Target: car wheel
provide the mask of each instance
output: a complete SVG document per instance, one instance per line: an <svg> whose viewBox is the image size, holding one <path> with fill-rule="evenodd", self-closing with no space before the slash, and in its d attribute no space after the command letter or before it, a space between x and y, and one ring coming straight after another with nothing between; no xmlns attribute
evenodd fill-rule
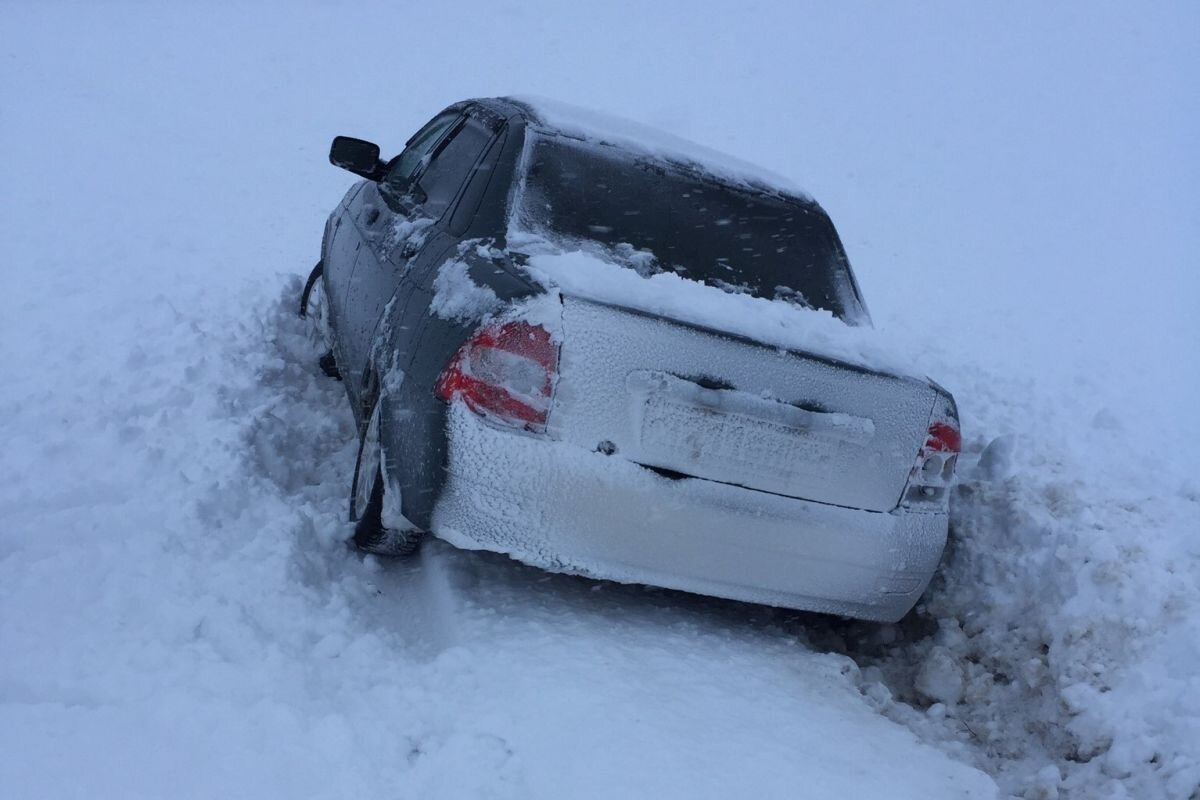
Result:
<svg viewBox="0 0 1200 800"><path fill-rule="evenodd" d="M337 370L333 361L332 346L333 339L326 307L326 299L324 295L323 262L318 262L309 277L304 287L299 304L299 316L308 321L308 336L326 351L326 355L322 358L322 367L328 375L331 369ZM326 358L330 360L329 368L326 363Z"/></svg>
<svg viewBox="0 0 1200 800"><path fill-rule="evenodd" d="M415 552L422 538L422 532L405 524L403 518L398 515L400 524L396 525L395 520L389 519L394 527L384 527L384 508L385 492L379 436L379 424L380 410L377 402L361 444L353 482L351 504L351 518L355 523L354 544L362 551L389 556L406 556Z"/></svg>
<svg viewBox="0 0 1200 800"><path fill-rule="evenodd" d="M310 323L309 337L326 350L319 359L319 365L323 373L328 377L340 380L341 376L332 347L333 340L326 311L323 284L322 280L318 280L310 287L306 287L306 299L303 305L307 310L305 315Z"/></svg>
<svg viewBox="0 0 1200 800"><path fill-rule="evenodd" d="M308 317L318 304L318 299L313 297L314 290L321 291L318 287L323 276L323 261L318 261L306 280L299 302L299 317L304 318Z"/></svg>

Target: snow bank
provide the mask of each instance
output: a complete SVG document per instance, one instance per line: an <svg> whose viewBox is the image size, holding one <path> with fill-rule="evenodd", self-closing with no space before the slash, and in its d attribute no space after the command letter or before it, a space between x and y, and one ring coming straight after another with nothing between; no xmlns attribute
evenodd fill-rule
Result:
<svg viewBox="0 0 1200 800"><path fill-rule="evenodd" d="M847 325L827 311L802 308L782 300L772 300L727 291L668 272L646 275L608 259L601 254L580 250L558 252L546 244L511 236L518 247L531 253L525 270L543 286L556 288L566 294L626 307L717 330L728 332L781 348L803 351L890 373L920 377L920 372L906 355L871 328Z"/></svg>
<svg viewBox="0 0 1200 800"><path fill-rule="evenodd" d="M1146 446L1145 430L1129 430L1103 402L1110 392L1098 385L1075 397L1043 393L1032 383L945 356L935 344L913 342L957 396L966 436L961 483L952 499L951 537L943 568L913 617L895 628L856 631L861 638L850 650L865 667L864 687L892 717L908 722L927 739L975 744L1007 789L1031 797L1193 798L1200 789L1200 512L1200 491L1194 478L1182 476L1162 454Z"/></svg>
<svg viewBox="0 0 1200 800"><path fill-rule="evenodd" d="M800 784L826 796L991 798L993 783L873 712L857 691L846 659L803 650L790 637L686 596L547 574L490 554L462 552L432 540L417 561L365 560L347 547L346 503L356 436L342 388L316 368L320 352L294 314L300 279L293 276L277 299L267 301L262 284L203 297L183 318L164 305L133 323L155 350L119 354L139 364L140 381L104 383L93 352L81 367L91 392L70 393L80 375L66 376L53 408L30 403L23 422L62 414L57 453L23 449L33 475L48 475L52 464L74 477L63 503L49 484L0 484L0 504L19 510L0 531L0 688L0 785L15 797L166 796L514 798L791 796Z"/></svg>

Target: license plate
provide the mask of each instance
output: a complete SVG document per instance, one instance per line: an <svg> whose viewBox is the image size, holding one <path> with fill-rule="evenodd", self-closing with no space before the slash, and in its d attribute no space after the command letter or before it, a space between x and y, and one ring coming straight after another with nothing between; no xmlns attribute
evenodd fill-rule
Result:
<svg viewBox="0 0 1200 800"><path fill-rule="evenodd" d="M643 456L662 466L695 475L777 491L793 490L798 477L826 473L834 466L854 456L874 436L874 425L869 419L833 412L814 412L779 401L732 390L710 389L666 373L644 372L632 374L627 383L637 405L640 444Z"/></svg>

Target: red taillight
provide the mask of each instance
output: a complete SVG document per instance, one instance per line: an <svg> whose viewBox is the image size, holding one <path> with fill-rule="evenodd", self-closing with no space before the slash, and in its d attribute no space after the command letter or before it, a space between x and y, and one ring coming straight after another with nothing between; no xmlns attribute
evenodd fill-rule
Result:
<svg viewBox="0 0 1200 800"><path fill-rule="evenodd" d="M929 426L928 437L924 448L929 451L956 453L961 453L961 434L957 427L942 421L935 421Z"/></svg>
<svg viewBox="0 0 1200 800"><path fill-rule="evenodd" d="M516 321L486 327L478 331L456 353L436 383L436 394L445 402L459 396L475 412L504 423L536 432L544 432L557 372L558 348L545 328L522 321Z"/></svg>
<svg viewBox="0 0 1200 800"><path fill-rule="evenodd" d="M919 451L905 494L907 506L914 507L926 506L931 503L943 508L948 499L947 491L954 481L958 455L961 451L961 437L956 406L948 395L938 395L930 420L926 439Z"/></svg>

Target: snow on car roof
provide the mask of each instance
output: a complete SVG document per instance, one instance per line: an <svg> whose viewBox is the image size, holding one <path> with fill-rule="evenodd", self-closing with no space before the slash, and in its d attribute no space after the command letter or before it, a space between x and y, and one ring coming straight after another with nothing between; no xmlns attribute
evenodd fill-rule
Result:
<svg viewBox="0 0 1200 800"><path fill-rule="evenodd" d="M810 201L812 197L790 179L754 164L638 122L539 96L519 95L504 98L521 106L533 114L534 127L546 131L609 145L657 159L690 167L723 181L760 189L764 189Z"/></svg>

